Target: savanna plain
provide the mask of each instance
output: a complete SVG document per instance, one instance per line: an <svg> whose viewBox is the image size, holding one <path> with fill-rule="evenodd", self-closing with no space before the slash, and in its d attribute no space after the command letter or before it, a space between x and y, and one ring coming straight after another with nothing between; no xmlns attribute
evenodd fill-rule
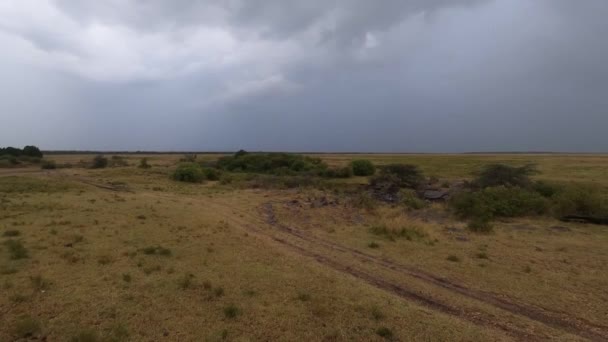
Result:
<svg viewBox="0 0 608 342"><path fill-rule="evenodd" d="M607 218L608 155L496 154L413 155L401 154L330 154L308 155L239 153L234 154L104 154L46 154L42 161L6 163L0 170L0 341L44 340L49 341L392 341L603 341L608 340L608 227L583 218ZM563 220L570 216L584 217L580 220Z"/></svg>

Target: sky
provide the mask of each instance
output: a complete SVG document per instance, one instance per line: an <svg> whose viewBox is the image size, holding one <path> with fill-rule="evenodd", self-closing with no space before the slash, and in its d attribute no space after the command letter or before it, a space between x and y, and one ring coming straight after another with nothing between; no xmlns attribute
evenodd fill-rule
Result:
<svg viewBox="0 0 608 342"><path fill-rule="evenodd" d="M525 151L608 152L608 1L604 0L251 0L1 0L0 11L0 146L36 145L43 149L84 150L228 151L232 150L315 152L422 152Z"/></svg>

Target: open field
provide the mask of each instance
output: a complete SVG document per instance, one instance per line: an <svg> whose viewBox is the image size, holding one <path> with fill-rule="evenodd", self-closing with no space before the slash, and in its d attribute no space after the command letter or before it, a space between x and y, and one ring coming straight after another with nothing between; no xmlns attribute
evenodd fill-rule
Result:
<svg viewBox="0 0 608 342"><path fill-rule="evenodd" d="M24 336L55 341L243 341L258 340L365 341L384 340L465 341L608 340L608 227L564 222L546 216L499 219L492 234L474 234L440 202L415 211L382 202L371 209L354 206L346 194L326 188L254 188L213 181L197 184L179 183L169 178L182 155L148 155L149 169L136 168L142 155L124 155L127 165L94 170L77 167L79 160L90 160L93 155L53 155L45 158L76 167L44 171L37 167L0 169L0 341L18 340ZM342 166L354 159L369 159L376 164L405 163L418 165L425 174L447 182L469 179L487 163L502 163L519 166L534 162L541 173L535 179L586 184L608 190L608 155L345 155L318 155L331 166ZM333 180L337 185L366 182L362 177ZM219 155L198 155L198 161L215 161Z"/></svg>

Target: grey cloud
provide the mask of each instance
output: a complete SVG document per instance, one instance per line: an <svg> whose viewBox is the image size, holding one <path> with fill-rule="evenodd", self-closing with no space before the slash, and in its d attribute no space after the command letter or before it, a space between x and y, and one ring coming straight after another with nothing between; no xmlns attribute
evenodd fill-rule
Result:
<svg viewBox="0 0 608 342"><path fill-rule="evenodd" d="M602 34L608 31L608 3L598 0L575 2L565 0L393 1L336 0L324 1L118 1L96 2L57 0L53 2L65 28L54 29L53 22L6 26L0 11L0 39L8 53L0 59L1 91L12 98L0 102L0 117L9 124L0 127L0 145L36 143L44 148L202 150L233 150L241 148L259 150L328 151L445 152L501 150L608 151L608 140L603 132L608 125L608 45L604 44ZM102 25L104 36L86 31L93 25ZM33 122L47 122L46 128L26 129Z"/></svg>

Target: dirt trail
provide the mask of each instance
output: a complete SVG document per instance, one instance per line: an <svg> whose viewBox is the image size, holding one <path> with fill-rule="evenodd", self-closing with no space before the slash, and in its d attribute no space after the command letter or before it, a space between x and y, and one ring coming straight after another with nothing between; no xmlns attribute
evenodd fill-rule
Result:
<svg viewBox="0 0 608 342"><path fill-rule="evenodd" d="M569 316L563 313L552 312L548 310L525 304L515 302L491 293L471 289L434 275L402 265L329 241L319 238L297 229L278 223L272 204L267 202L262 208L262 212L265 216L268 224L277 228L281 231L297 238L319 246L339 252L346 253L359 260L367 263L371 262L390 270L398 272L469 298L501 309L509 312L575 335L595 341L608 341L608 327L599 325L580 318Z"/></svg>

